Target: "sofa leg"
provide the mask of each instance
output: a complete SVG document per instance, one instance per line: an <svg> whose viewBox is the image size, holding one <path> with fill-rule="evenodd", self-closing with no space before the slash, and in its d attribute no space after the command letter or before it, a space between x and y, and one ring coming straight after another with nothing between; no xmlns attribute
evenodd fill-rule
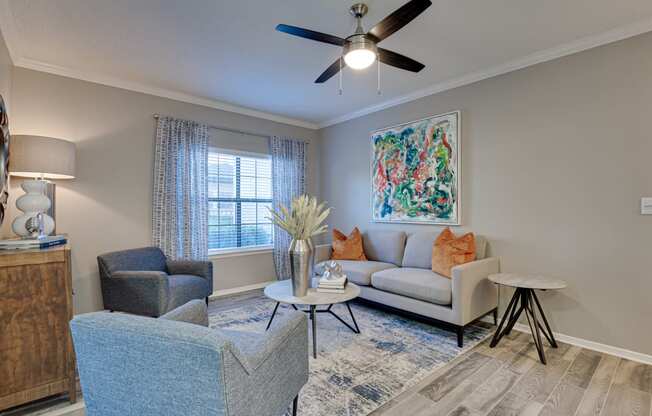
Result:
<svg viewBox="0 0 652 416"><path fill-rule="evenodd" d="M299 398L298 394L294 399L293 401L292 412L292 416L296 416L297 415L298 407L298 396Z"/></svg>
<svg viewBox="0 0 652 416"><path fill-rule="evenodd" d="M209 304L209 297L206 297L205 300L206 305L208 306Z"/></svg>
<svg viewBox="0 0 652 416"><path fill-rule="evenodd" d="M461 326L456 329L457 337L457 339L458 347L461 348L463 347L463 342L464 328L465 327Z"/></svg>

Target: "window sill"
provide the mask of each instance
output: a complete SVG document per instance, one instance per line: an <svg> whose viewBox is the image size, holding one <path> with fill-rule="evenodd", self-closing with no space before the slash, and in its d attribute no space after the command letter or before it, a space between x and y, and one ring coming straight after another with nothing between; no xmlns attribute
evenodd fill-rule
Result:
<svg viewBox="0 0 652 416"><path fill-rule="evenodd" d="M268 245L266 246L242 247L237 248L221 249L217 249L209 250L208 255L209 259L216 259L232 257L252 255L261 254L271 253L273 250L273 246Z"/></svg>

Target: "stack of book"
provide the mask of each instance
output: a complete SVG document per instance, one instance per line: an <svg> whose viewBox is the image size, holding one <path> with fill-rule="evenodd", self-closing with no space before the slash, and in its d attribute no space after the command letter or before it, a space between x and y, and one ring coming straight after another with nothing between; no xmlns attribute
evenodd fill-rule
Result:
<svg viewBox="0 0 652 416"><path fill-rule="evenodd" d="M344 293L348 280L345 274L340 277L336 278L331 278L327 279L323 278L319 279L318 287L317 288L317 292L328 293Z"/></svg>
<svg viewBox="0 0 652 416"><path fill-rule="evenodd" d="M42 249L56 246L66 244L67 240L65 235L53 235L42 238L16 238L4 240L0 240L0 250L23 249Z"/></svg>

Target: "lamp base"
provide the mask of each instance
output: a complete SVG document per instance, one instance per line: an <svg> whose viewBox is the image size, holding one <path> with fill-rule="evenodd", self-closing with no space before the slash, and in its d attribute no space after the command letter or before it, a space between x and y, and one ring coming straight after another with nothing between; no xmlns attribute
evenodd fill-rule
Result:
<svg viewBox="0 0 652 416"><path fill-rule="evenodd" d="M16 218L12 224L12 231L23 238L32 238L49 235L54 231L55 225L54 219L47 214L52 205L50 200L45 194L48 186L48 182L42 180L32 179L23 181L21 186L26 194L18 198L16 202L17 208L24 213Z"/></svg>

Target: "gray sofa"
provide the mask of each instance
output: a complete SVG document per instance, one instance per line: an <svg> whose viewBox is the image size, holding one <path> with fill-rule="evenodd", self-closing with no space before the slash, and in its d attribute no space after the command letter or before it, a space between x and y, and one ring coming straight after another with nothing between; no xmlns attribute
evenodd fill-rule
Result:
<svg viewBox="0 0 652 416"><path fill-rule="evenodd" d="M487 280L487 275L500 272L500 260L495 257L485 257L487 249L487 240L480 236L476 236L476 260L453 268L451 280L431 271L432 248L438 232L418 232L409 235L401 231L370 231L363 234L364 251L369 261L358 261L338 260L350 281L361 287L360 298L396 312L408 313L454 330L457 334L458 346L463 347L463 335L465 326L489 314L493 314L495 323L497 316L497 288ZM319 245L316 250L316 263L315 270L318 275L323 272L325 261L331 258L331 245Z"/></svg>
<svg viewBox="0 0 652 416"><path fill-rule="evenodd" d="M207 299L213 293L213 280L212 263L208 261L168 260L158 247L145 247L103 254L97 257L103 298L104 308L113 311L119 311L148 316L157 317L193 299Z"/></svg>
<svg viewBox="0 0 652 416"><path fill-rule="evenodd" d="M208 318L205 302L196 299L156 319L126 314L100 312L78 315L70 322L87 416L158 416L162 415L277 416L285 413L292 400L295 416L299 392L308 380L309 345L307 319L302 312L290 311L276 320L268 332L261 334L208 328Z"/></svg>

